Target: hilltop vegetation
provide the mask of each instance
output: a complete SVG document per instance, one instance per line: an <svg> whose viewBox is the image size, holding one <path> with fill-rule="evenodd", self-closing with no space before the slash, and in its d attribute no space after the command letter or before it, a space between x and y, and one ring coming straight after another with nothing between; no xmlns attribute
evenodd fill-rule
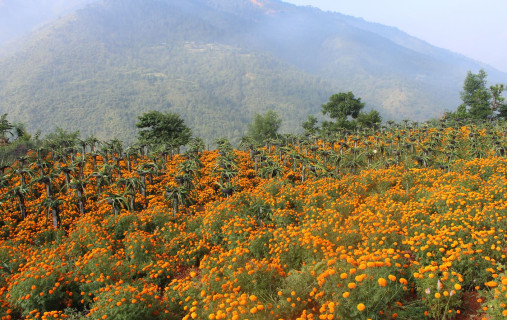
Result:
<svg viewBox="0 0 507 320"><path fill-rule="evenodd" d="M234 143L238 142L256 113L274 109L282 118L282 132L292 132L309 114L318 115L320 106L332 93L352 91L363 98L367 109L377 109L384 119L404 119L425 120L455 109L459 103L459 88L468 70L476 71L483 66L465 58L431 46L394 29L334 13L325 13L317 9L298 7L278 1L220 1L202 0L180 1L124 1L104 0L66 16L34 33L21 49L0 61L0 110L44 135L58 126L69 131L79 130L84 137L94 135L105 140L120 137L130 144L135 138L135 117L149 110L178 113L207 144L224 135ZM494 82L507 82L507 76L489 68L484 67Z"/></svg>
<svg viewBox="0 0 507 320"><path fill-rule="evenodd" d="M218 141L218 150L205 150L202 141L192 140L184 154L146 148L123 148L120 141L100 142L93 139L73 145L71 136L30 153L1 172L0 315L4 319L68 318L75 319L366 319L459 319L478 314L497 320L506 314L507 212L506 122L500 121L477 124L448 121L420 124L411 121L352 132L343 129L328 137L286 135L259 148L236 150L224 139ZM469 302L481 299L479 308Z"/></svg>

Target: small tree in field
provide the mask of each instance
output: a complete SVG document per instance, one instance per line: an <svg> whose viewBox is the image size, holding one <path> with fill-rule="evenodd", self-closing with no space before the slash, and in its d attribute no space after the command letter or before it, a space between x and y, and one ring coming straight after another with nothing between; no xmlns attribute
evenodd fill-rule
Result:
<svg viewBox="0 0 507 320"><path fill-rule="evenodd" d="M371 110L368 114L361 111L364 107L365 103L361 102L361 98L356 98L352 92L342 93L344 92L332 95L327 103L321 106L321 110L324 115L328 115L334 121L324 121L322 124L322 131L327 132L332 132L341 129L354 129L359 125L363 127L370 127L379 124L382 120L381 115L375 110Z"/></svg>
<svg viewBox="0 0 507 320"><path fill-rule="evenodd" d="M0 118L0 145L4 145L8 144L9 140L7 134L13 135L11 131L14 127L6 118L8 114L3 114Z"/></svg>
<svg viewBox="0 0 507 320"><path fill-rule="evenodd" d="M310 114L307 118L307 120L302 123L302 127L304 130L305 134L314 134L319 130L318 125L318 120L315 116L311 115Z"/></svg>
<svg viewBox="0 0 507 320"><path fill-rule="evenodd" d="M379 113L379 112L375 110L372 110L368 113L360 112L357 118L357 122L360 127L373 127L381 123L382 122L382 118Z"/></svg>
<svg viewBox="0 0 507 320"><path fill-rule="evenodd" d="M459 94L463 102L460 108L462 109L466 108L469 117L475 119L486 119L492 115L492 111L490 107L491 93L486 87L486 81L487 73L482 69L476 74L469 71L463 85L463 91Z"/></svg>
<svg viewBox="0 0 507 320"><path fill-rule="evenodd" d="M460 104L455 112L450 112L445 115L452 119L464 119L483 120L492 119L495 117L507 119L507 106L503 93L507 88L504 84L498 84L487 87L487 73L481 69L476 75L470 71L468 72L463 85L463 91L459 92L463 104Z"/></svg>
<svg viewBox="0 0 507 320"><path fill-rule="evenodd" d="M253 122L248 126L248 134L256 143L261 144L268 139L273 139L277 138L279 129L282 121L277 113L273 110L269 110L263 115L255 114Z"/></svg>
<svg viewBox="0 0 507 320"><path fill-rule="evenodd" d="M179 147L188 143L191 136L191 129L186 126L183 119L181 119L179 115L175 113L162 113L158 111L150 111L138 117L139 121L135 126L141 130L138 133L139 142L147 144L160 145L164 144L173 146L174 147Z"/></svg>

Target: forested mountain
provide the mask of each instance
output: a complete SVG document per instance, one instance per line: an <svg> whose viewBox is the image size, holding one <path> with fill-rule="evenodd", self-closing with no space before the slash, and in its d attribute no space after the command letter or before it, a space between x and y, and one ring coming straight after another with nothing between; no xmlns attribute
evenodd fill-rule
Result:
<svg viewBox="0 0 507 320"><path fill-rule="evenodd" d="M437 116L445 110L454 110L459 103L459 92L467 71L485 68L492 80L506 82L506 75L459 55L433 47L398 30L336 13L323 12L312 7L299 7L276 0L106 0L96 2L58 20L32 34L23 47L0 61L0 113L7 112L14 120L26 122L29 128L47 132L57 126L72 130L80 130L83 136L93 134L103 139L119 137L127 141L134 140L136 116L148 110L172 111L181 114L198 135L209 141L224 135L235 141L244 133L255 112L261 113L273 107L282 117L284 131L294 131L308 114L317 114L330 95L339 91L352 91L367 102L367 108L377 108L386 118L422 120Z"/></svg>

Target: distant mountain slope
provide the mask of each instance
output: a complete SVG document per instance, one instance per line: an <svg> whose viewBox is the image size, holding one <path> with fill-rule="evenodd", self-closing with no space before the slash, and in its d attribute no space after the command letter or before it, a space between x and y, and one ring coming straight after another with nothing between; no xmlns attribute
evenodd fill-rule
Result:
<svg viewBox="0 0 507 320"><path fill-rule="evenodd" d="M275 0L104 0L96 3L63 18L33 34L22 50L0 62L0 112L27 123L29 128L38 128L46 132L57 126L80 131L84 136L94 134L101 138L120 137L128 141L134 140L136 116L153 109L178 112L185 118L196 134L209 141L224 135L236 142L244 132L254 113L273 108L283 117L284 131L295 131L308 113L316 114L332 93L351 90L366 101L368 106L379 109L386 117L422 120L436 116L445 109L454 109L458 103L458 95L467 70L474 70L484 66L466 58L432 46L395 29L334 13L326 13L313 8L299 7ZM489 73L507 81L507 75L485 68Z"/></svg>

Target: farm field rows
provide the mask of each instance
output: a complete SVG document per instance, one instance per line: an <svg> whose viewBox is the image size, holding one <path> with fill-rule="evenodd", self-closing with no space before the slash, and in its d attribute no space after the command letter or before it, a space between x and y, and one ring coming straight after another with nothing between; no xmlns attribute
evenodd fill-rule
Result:
<svg viewBox="0 0 507 320"><path fill-rule="evenodd" d="M115 143L89 143L63 148L47 148L34 151L0 172L0 319L394 319L500 319L507 316L507 200L507 161L506 154L507 128L503 125L448 127L398 125L380 130L357 133L345 132L331 138L286 136L284 141L271 141L261 148L245 146L239 151L223 140L215 151L207 151L195 140L182 155L167 150L124 149Z"/></svg>

